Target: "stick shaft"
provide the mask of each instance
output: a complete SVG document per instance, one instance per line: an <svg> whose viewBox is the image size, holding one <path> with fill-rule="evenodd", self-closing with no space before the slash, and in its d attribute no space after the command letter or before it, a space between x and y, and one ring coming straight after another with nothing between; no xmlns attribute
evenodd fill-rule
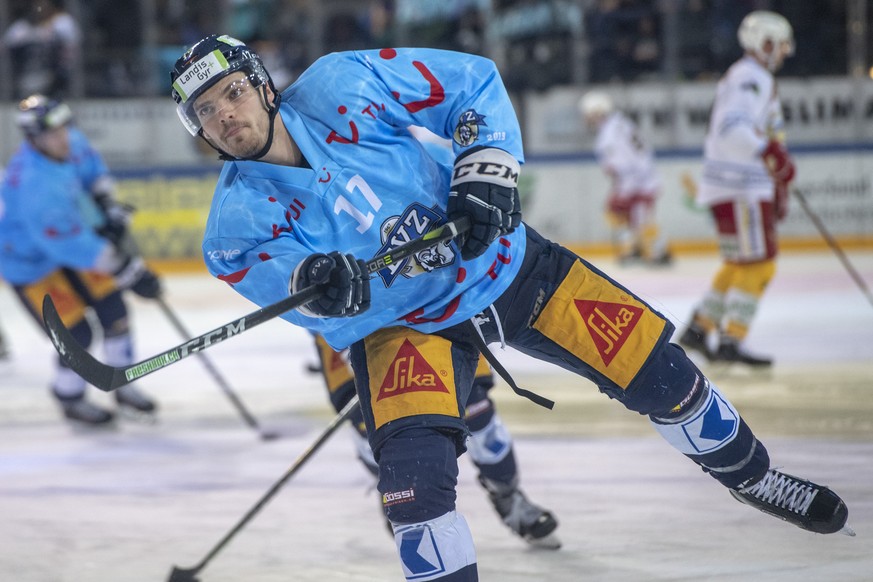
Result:
<svg viewBox="0 0 873 582"><path fill-rule="evenodd" d="M197 352L198 358L219 387L228 398L247 424L251 427L259 430L260 426L256 419L245 406L237 394L232 388L228 382L215 366L210 358L203 351ZM159 296L156 300L160 308L172 325L183 338L192 336L187 330L182 322L163 297Z"/></svg>
<svg viewBox="0 0 873 582"><path fill-rule="evenodd" d="M61 320L50 296L45 295L43 305L43 318L47 333L62 359L75 371L87 381L103 391L110 391L179 361L189 356L281 315L321 296L322 290L317 286L309 286L277 302L260 309L145 360L125 367L113 367L100 362L76 342ZM411 256L436 244L450 240L470 228L469 218L465 216L434 229L423 236L386 251L367 262L368 273L373 273L396 264Z"/></svg>
<svg viewBox="0 0 873 582"><path fill-rule="evenodd" d="M187 571L193 574L203 569L223 548L276 494L324 444L346 419L350 417L358 405L358 397L354 396L315 440L257 502L206 555L196 566Z"/></svg>
<svg viewBox="0 0 873 582"><path fill-rule="evenodd" d="M806 198L799 189L795 188L791 190L798 200L803 210L816 227L829 246L841 262L851 277L870 303L873 305L873 294L863 279L851 263L840 246L830 233L821 219L810 207Z"/></svg>

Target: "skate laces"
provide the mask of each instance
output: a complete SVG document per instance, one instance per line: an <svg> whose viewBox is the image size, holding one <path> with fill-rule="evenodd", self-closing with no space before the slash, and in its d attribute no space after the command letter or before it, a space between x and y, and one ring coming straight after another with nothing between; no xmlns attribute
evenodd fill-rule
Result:
<svg viewBox="0 0 873 582"><path fill-rule="evenodd" d="M766 474L764 478L748 488L742 488L740 492L754 497L764 502L802 515L806 515L819 490L812 485L771 469Z"/></svg>

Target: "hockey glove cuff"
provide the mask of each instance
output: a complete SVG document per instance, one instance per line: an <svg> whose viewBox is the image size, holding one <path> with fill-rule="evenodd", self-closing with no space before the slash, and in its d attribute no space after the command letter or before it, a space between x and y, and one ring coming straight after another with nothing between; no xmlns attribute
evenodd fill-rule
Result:
<svg viewBox="0 0 873 582"><path fill-rule="evenodd" d="M461 154L455 162L447 207L448 219L453 220L465 214L470 215L472 227L467 236L460 239L462 259L469 260L482 255L493 241L500 236L510 233L521 224L521 213L519 193L517 187L520 165L516 159L506 151L497 148L475 147Z"/></svg>
<svg viewBox="0 0 873 582"><path fill-rule="evenodd" d="M294 270L288 289L292 294L312 285L321 285L323 292L322 296L299 308L300 313L312 317L346 317L356 315L365 311L370 307L370 284L365 261L355 258L350 254L344 254L334 251L329 254L317 253L307 257Z"/></svg>

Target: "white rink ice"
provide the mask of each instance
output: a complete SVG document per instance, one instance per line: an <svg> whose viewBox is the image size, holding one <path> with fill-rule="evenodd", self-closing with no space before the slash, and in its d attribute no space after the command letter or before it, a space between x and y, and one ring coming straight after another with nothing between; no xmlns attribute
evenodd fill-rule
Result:
<svg viewBox="0 0 873 582"><path fill-rule="evenodd" d="M873 308L832 253L822 252L784 255L749 339L749 347L776 356L776 365L771 373L753 373L733 367L704 367L767 444L775 466L833 487L846 500L857 537L813 535L735 502L723 488L661 440L644 419L599 395L591 384L510 351L494 351L521 384L558 401L551 413L513 395L502 383L494 390L502 416L515 436L524 489L533 500L555 511L564 545L558 552L531 551L499 522L476 482L472 464L462 458L458 506L468 519L476 540L481 580L488 582L591 581L873 581ZM195 356L140 380L140 386L161 402L159 422L152 426L125 420L112 430L76 430L63 421L47 391L54 351L4 286L0 288L0 325L11 343L12 359L0 363L0 580L11 582L158 582L167 579L172 566L194 567L284 473L332 419L320 378L304 371L315 355L307 333L277 319L206 351L261 424L280 430L285 438L265 443L245 424ZM345 426L199 574L203 582L401 581L396 553L378 510L372 479L355 460L349 428ZM683 256L669 269L620 268L605 260L595 261L682 326L717 265L715 255ZM166 276L167 300L194 335L213 329L255 308L222 284L203 276ZM183 341L155 305L130 298L139 360ZM848 254L864 278L873 286L873 251ZM92 397L108 405L111 396L92 390Z"/></svg>

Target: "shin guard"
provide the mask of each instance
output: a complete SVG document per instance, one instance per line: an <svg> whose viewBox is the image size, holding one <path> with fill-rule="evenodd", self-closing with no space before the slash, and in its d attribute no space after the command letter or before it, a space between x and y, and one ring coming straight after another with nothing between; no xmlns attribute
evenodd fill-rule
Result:
<svg viewBox="0 0 873 582"><path fill-rule="evenodd" d="M412 524L394 525L395 538L405 579L409 581L473 582L478 581L475 550L471 533L464 517L453 510L435 519Z"/></svg>
<svg viewBox="0 0 873 582"><path fill-rule="evenodd" d="M653 426L672 446L690 458L725 486L733 488L751 478L758 478L769 469L769 458L763 445L757 440L732 404L709 380L701 377L685 401L681 403L676 413L660 418L649 416Z"/></svg>

